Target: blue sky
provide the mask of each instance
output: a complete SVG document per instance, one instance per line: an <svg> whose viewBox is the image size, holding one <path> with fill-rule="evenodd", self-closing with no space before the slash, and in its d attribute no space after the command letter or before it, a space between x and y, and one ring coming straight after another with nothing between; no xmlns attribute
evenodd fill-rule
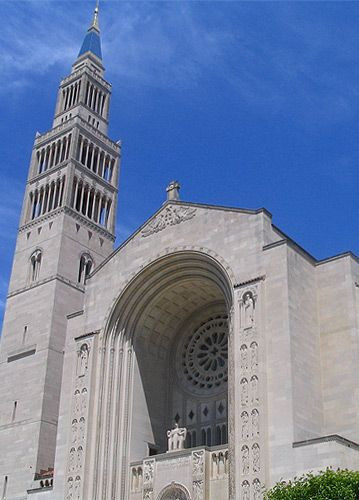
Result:
<svg viewBox="0 0 359 500"><path fill-rule="evenodd" d="M175 177L182 185L181 198L190 201L250 208L266 207L273 215L273 222L316 257L323 258L348 250L359 253L358 208L359 124L359 2L232 2L228 1L126 2L103 0L100 7L100 23L106 76L113 86L109 136L124 141L117 221L117 245L159 207L164 200L166 184ZM92 14L94 1L1 1L2 27L0 31L0 163L0 322L5 301L25 181L35 132L50 129L57 89L61 77L67 75L80 47Z"/></svg>

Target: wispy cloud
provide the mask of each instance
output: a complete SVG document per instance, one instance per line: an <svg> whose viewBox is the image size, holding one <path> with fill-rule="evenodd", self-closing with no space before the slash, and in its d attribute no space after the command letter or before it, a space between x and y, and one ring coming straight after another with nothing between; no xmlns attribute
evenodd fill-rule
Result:
<svg viewBox="0 0 359 500"><path fill-rule="evenodd" d="M168 88L199 87L206 80L217 79L229 85L229 91L237 92L241 99L253 106L264 106L271 112L277 113L292 107L316 123L323 119L336 120L353 114L353 101L359 102L358 51L351 50L359 41L355 20L345 15L346 9L357 7L340 4L344 19L338 15L334 26L335 3L281 2L133 2L105 1L101 11L105 62L109 68L114 85ZM15 90L31 84L39 75L44 75L55 65L62 67L65 74L75 57L91 15L93 2L74 1L70 2L4 0L2 4L3 20L0 35L0 55L2 63L0 78L0 92Z"/></svg>

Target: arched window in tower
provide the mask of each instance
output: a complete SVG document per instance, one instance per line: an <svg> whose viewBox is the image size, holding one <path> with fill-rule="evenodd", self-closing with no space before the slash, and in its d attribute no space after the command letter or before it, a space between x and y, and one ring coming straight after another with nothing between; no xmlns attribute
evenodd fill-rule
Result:
<svg viewBox="0 0 359 500"><path fill-rule="evenodd" d="M37 250L31 255L30 260L30 281L33 282L38 280L39 276L42 259L42 254L41 250Z"/></svg>
<svg viewBox="0 0 359 500"><path fill-rule="evenodd" d="M85 284L85 280L89 275L93 267L93 261L90 255L88 254L82 254L80 261L79 267L78 282L81 284Z"/></svg>

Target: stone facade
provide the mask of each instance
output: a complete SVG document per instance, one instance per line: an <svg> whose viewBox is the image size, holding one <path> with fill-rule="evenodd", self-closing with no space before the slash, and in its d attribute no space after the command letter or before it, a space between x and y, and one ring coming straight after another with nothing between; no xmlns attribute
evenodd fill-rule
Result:
<svg viewBox="0 0 359 500"><path fill-rule="evenodd" d="M0 490L4 499L105 500L261 500L263 489L282 479L329 466L359 468L358 372L356 368L359 348L359 260L349 253L318 262L275 227L267 210L234 209L179 201L177 182L169 184L166 204L113 253L120 146L107 137L110 86L104 79L100 51L84 50L76 60L71 74L61 82L52 130L36 137L29 171L2 336L0 366ZM175 423L186 430L185 449L168 449L167 432ZM87 36L99 37L97 11Z"/></svg>

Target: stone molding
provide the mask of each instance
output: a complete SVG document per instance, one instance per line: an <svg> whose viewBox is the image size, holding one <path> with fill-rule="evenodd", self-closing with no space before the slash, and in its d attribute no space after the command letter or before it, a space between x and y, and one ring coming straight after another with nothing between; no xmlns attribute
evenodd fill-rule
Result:
<svg viewBox="0 0 359 500"><path fill-rule="evenodd" d="M47 278L31 284L27 286L9 293L6 298L10 298L24 292L55 280L59 280L65 284L70 286L75 289L83 293L84 293L85 289L82 285L76 283L60 275L53 275Z"/></svg>
<svg viewBox="0 0 359 500"><path fill-rule="evenodd" d="M313 445L333 441L339 444L359 451L359 443L357 443L341 436L336 434L324 436L301 441L293 442L292 447L297 448L304 446Z"/></svg>

